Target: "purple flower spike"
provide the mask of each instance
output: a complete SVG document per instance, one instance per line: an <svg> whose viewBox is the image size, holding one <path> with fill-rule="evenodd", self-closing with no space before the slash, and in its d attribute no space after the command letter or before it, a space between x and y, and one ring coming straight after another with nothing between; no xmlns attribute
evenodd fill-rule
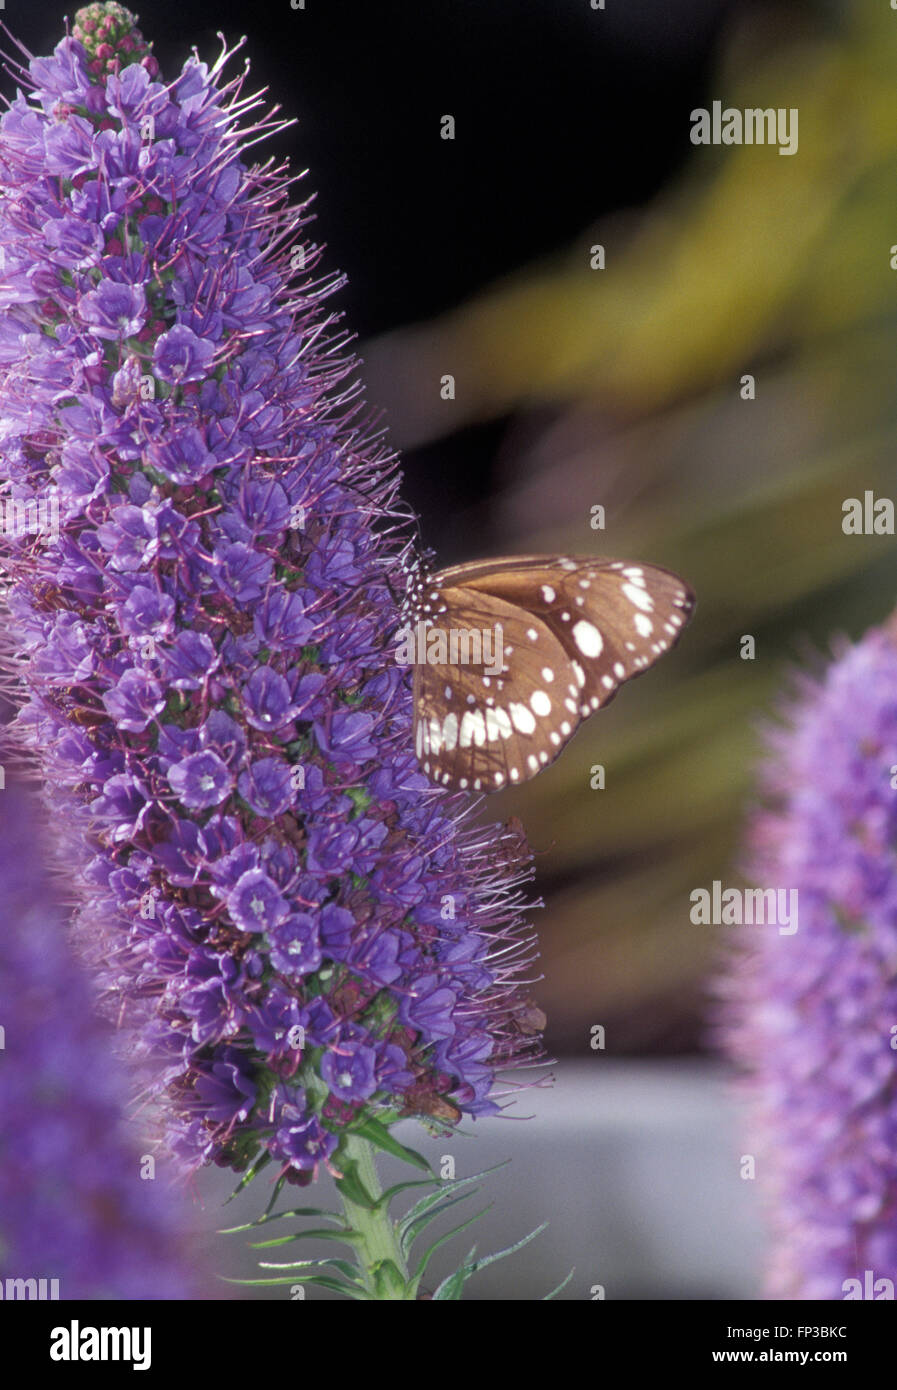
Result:
<svg viewBox="0 0 897 1390"><path fill-rule="evenodd" d="M274 819L290 808L296 796L289 764L284 759L268 758L258 760L240 775L239 792L257 815Z"/></svg>
<svg viewBox="0 0 897 1390"><path fill-rule="evenodd" d="M754 817L751 878L764 888L792 890L796 895L787 930L753 926L723 986L723 1038L730 1055L744 1069L754 1128L747 1141L769 1200L773 1246L768 1288L770 1297L816 1300L892 1297L897 1280L897 1169L894 1158L897 1129L897 971L897 641L892 630L873 630L856 646L843 648L820 684L805 680L782 729L773 733L762 785L771 808Z"/></svg>
<svg viewBox="0 0 897 1390"><path fill-rule="evenodd" d="M288 912L288 905L274 883L262 869L255 869L242 874L228 899L228 908L235 923L242 931L253 932L270 931L284 920Z"/></svg>
<svg viewBox="0 0 897 1390"><path fill-rule="evenodd" d="M143 286L130 286L103 279L95 291L90 291L82 297L79 306L80 317L94 336L106 339L126 338L138 334L145 320L146 306Z"/></svg>
<svg viewBox="0 0 897 1390"><path fill-rule="evenodd" d="M169 383L184 383L204 379L209 373L215 354L215 345L205 340L184 325L177 325L168 332L161 335L156 343L153 354L153 368L156 376Z"/></svg>
<svg viewBox="0 0 897 1390"><path fill-rule="evenodd" d="M0 796L0 1019L5 1033L0 1070L0 1278L46 1280L42 1298L126 1300L191 1298L200 1294L197 1277L186 1262L176 1234L191 1218L165 1184L163 1167L140 1147L140 1136L124 1123L128 1088L112 1051L112 1032L95 1014L91 992L68 948L62 914L46 868L49 856L31 798L8 781Z"/></svg>
<svg viewBox="0 0 897 1390"><path fill-rule="evenodd" d="M290 178L269 163L250 167L241 156L268 124L242 129L244 78L191 57L173 82L163 82L129 11L112 3L88 6L51 58L34 60L0 125L0 239L6 262L0 290L0 495L55 500L59 531L0 542L9 579L8 648L28 655L16 736L40 767L78 901L74 930L116 1019L123 1019L136 1055L157 1058L153 1100L166 1121L169 1146L189 1166L212 1160L238 1168L271 1155L298 1181L332 1158L337 1171L358 1118L420 1113L449 1121L496 1111L498 1075L542 1056L522 984L535 959L521 888L531 869L520 832L474 824L466 799L426 782L412 754L411 672L392 660L412 544L391 455L358 428L352 363L327 334L325 298L341 281L291 270L308 213L289 204Z"/></svg>
<svg viewBox="0 0 897 1390"><path fill-rule="evenodd" d="M322 1062L322 1075L332 1094L343 1100L356 1101L367 1099L377 1088L376 1054L370 1046L349 1043L328 1052Z"/></svg>
<svg viewBox="0 0 897 1390"><path fill-rule="evenodd" d="M233 776L225 764L215 753L210 751L195 754L172 766L168 772L168 780L174 792L185 807L192 809L207 809L218 804L228 796L233 785Z"/></svg>

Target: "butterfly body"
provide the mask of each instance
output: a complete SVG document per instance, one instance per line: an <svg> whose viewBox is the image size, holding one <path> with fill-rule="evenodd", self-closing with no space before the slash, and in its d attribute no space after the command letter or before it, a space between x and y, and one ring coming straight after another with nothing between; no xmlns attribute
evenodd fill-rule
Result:
<svg viewBox="0 0 897 1390"><path fill-rule="evenodd" d="M410 654L414 664L414 749L424 772L439 785L484 792L528 780L555 759L586 717L611 701L622 684L645 671L677 642L694 609L694 596L683 581L669 571L637 562L583 557L526 556L471 562L429 575L419 562L409 568L402 622L418 634Z"/></svg>

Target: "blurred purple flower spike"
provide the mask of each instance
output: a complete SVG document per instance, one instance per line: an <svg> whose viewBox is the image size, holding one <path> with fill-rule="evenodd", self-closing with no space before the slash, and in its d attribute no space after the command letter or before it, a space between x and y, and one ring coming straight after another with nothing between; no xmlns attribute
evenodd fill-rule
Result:
<svg viewBox="0 0 897 1390"><path fill-rule="evenodd" d="M756 884L798 889L798 930L789 936L755 925L724 982L723 1037L728 1054L743 1068L753 1126L748 1141L769 1201L772 1241L768 1296L795 1299L893 1298L897 1280L897 799L897 640L894 629L874 630L855 646L844 647L819 683L806 679L787 713L787 726L772 734L761 786L768 805L753 818L750 875Z"/></svg>

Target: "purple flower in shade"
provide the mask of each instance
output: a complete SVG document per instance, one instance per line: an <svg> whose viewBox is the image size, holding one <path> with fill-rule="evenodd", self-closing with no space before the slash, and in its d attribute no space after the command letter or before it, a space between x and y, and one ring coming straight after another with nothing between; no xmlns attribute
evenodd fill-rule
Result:
<svg viewBox="0 0 897 1390"><path fill-rule="evenodd" d="M204 1103L203 1110L212 1120L229 1127L239 1120L245 1120L253 1108L256 1096L256 1086L245 1070L246 1058L241 1052L231 1047L225 1047L217 1060L201 1071L196 1080L195 1087L197 1093Z"/></svg>
<svg viewBox="0 0 897 1390"><path fill-rule="evenodd" d="M155 519L146 509L123 504L110 512L111 520L96 527L97 539L104 550L109 551L109 561L114 568L123 572L132 572L146 568L155 558L158 551L158 539Z"/></svg>
<svg viewBox="0 0 897 1390"><path fill-rule="evenodd" d="M132 636L164 634L171 624L175 611L175 605L172 597L146 585L136 585L121 609L122 628Z"/></svg>
<svg viewBox="0 0 897 1390"><path fill-rule="evenodd" d="M153 371L158 378L170 383L184 383L202 379L209 373L215 352L215 346L197 335L188 327L178 324L157 339L153 353Z"/></svg>
<svg viewBox="0 0 897 1390"><path fill-rule="evenodd" d="M182 1299L198 1296L198 1279L187 1263L176 1232L190 1216L164 1183L164 1169L157 1168L155 1181L143 1181L145 1140L124 1121L128 1087L112 1051L112 1033L95 1013L91 992L67 945L63 916L45 867L49 855L31 798L9 781L0 795L0 900L3 904L0 956L0 1015L5 1032L0 1073L0 1277L59 1280L54 1296L63 1299Z"/></svg>
<svg viewBox="0 0 897 1390"><path fill-rule="evenodd" d="M285 677L268 666L262 666L253 672L242 693L246 720L256 730L276 732L289 722L294 712L289 685Z"/></svg>
<svg viewBox="0 0 897 1390"><path fill-rule="evenodd" d="M182 631L177 634L170 648L161 654L165 678L172 687L180 691L200 689L205 680L217 668L220 659L211 638L205 633Z"/></svg>
<svg viewBox="0 0 897 1390"><path fill-rule="evenodd" d="M273 571L274 563L270 557L259 553L252 547L241 542L236 542L221 547L217 556L219 563L218 582L221 588L230 598L250 602L261 597Z"/></svg>
<svg viewBox="0 0 897 1390"><path fill-rule="evenodd" d="M105 339L127 338L137 334L143 326L147 310L143 286L122 284L103 279L96 290L87 292L79 301L78 310L81 318L93 335Z"/></svg>
<svg viewBox="0 0 897 1390"><path fill-rule="evenodd" d="M345 1101L361 1101L371 1096L378 1087L377 1058L373 1048L362 1044L349 1042L335 1046L325 1054L321 1064L321 1073L332 1094Z"/></svg>
<svg viewBox="0 0 897 1390"><path fill-rule="evenodd" d="M114 687L102 696L107 711L122 731L137 733L142 732L156 715L164 709L165 697L158 682L144 671L134 668L128 668Z"/></svg>
<svg viewBox="0 0 897 1390"><path fill-rule="evenodd" d="M770 1202L772 1245L768 1295L783 1298L838 1300L864 1287L865 1272L897 1284L897 1169L894 1158L897 1129L895 1026L897 1019L897 829L897 647L893 630L873 630L856 646L843 648L820 683L805 680L782 728L773 732L762 784L769 806L754 817L750 876L759 886L797 890L797 930L784 935L775 928L745 927L731 970L722 982L722 1036L729 1055L747 1072L745 1085L754 1127L748 1139Z"/></svg>
<svg viewBox="0 0 897 1390"><path fill-rule="evenodd" d="M315 278L292 281L290 244L299 242L304 214L287 206L288 179L242 162L241 85L191 57L176 81L164 83L128 12L106 4L83 10L51 59L36 60L0 125L0 236L7 262L0 297L0 496L60 499L60 534L1 541L9 591L8 647L29 655L16 737L39 764L78 902L73 931L141 1057L162 1056L152 1096L167 1118L169 1147L189 1165L213 1159L239 1167L268 1152L300 1176L337 1152L355 1112L419 1111L422 1096L434 1114L493 1113L498 1073L541 1057L538 1034L518 1025L534 953L520 886L529 874L529 854L519 833L475 824L465 800L427 782L412 756L410 674L392 659L411 541L398 524L397 476L388 453L355 433L352 402L337 408L352 366L321 339L324 293ZM289 1043L292 1028L307 1029L307 1046Z"/></svg>
<svg viewBox="0 0 897 1390"><path fill-rule="evenodd" d="M321 965L323 957L315 918L306 913L295 913L279 924L271 934L271 959L276 969L289 976L295 975L302 976L313 973Z"/></svg>
<svg viewBox="0 0 897 1390"><path fill-rule="evenodd" d="M175 794L184 806L190 809L203 810L219 804L228 796L233 786L234 778L227 766L214 752L208 751L194 754L175 764L168 771L168 781Z"/></svg>
<svg viewBox="0 0 897 1390"><path fill-rule="evenodd" d="M170 434L154 442L147 451L147 460L156 470L177 483L186 484L197 482L219 465L215 455L207 448L201 432L197 428L187 427L174 434Z"/></svg>
<svg viewBox="0 0 897 1390"><path fill-rule="evenodd" d="M276 818L292 805L295 795L290 766L281 758L258 759L239 775L238 789L241 795L258 815L272 819Z"/></svg>
<svg viewBox="0 0 897 1390"><path fill-rule="evenodd" d="M278 1117L279 1121L271 1148L274 1155L294 1169L301 1171L313 1170L331 1155L338 1144L336 1135L324 1128L316 1114L302 1110L296 1105L288 1102L280 1107Z"/></svg>
<svg viewBox="0 0 897 1390"><path fill-rule="evenodd" d="M266 932L282 922L289 912L289 905L278 890L273 880L261 869L253 869L242 874L228 897L227 906L234 921L241 930L248 932Z"/></svg>
<svg viewBox="0 0 897 1390"><path fill-rule="evenodd" d="M261 641L276 651L299 647L310 641L315 629L315 623L306 615L304 602L301 595L276 589L267 594L254 613L254 631Z"/></svg>

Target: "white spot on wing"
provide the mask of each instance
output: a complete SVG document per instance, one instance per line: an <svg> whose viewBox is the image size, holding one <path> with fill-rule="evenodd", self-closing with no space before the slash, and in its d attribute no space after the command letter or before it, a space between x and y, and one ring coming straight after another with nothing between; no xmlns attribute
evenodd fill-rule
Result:
<svg viewBox="0 0 897 1390"><path fill-rule="evenodd" d="M584 619L580 619L571 630L575 643L582 654L588 658L597 658L603 650L603 639L598 629L591 623Z"/></svg>
<svg viewBox="0 0 897 1390"><path fill-rule="evenodd" d="M622 586L622 592L631 603L641 610L647 612L652 612L654 605L651 595L641 588L632 583L627 583Z"/></svg>
<svg viewBox="0 0 897 1390"><path fill-rule="evenodd" d="M534 731L536 726L534 717L528 708L522 703L515 702L510 705L510 715L515 728L521 733L529 735Z"/></svg>

